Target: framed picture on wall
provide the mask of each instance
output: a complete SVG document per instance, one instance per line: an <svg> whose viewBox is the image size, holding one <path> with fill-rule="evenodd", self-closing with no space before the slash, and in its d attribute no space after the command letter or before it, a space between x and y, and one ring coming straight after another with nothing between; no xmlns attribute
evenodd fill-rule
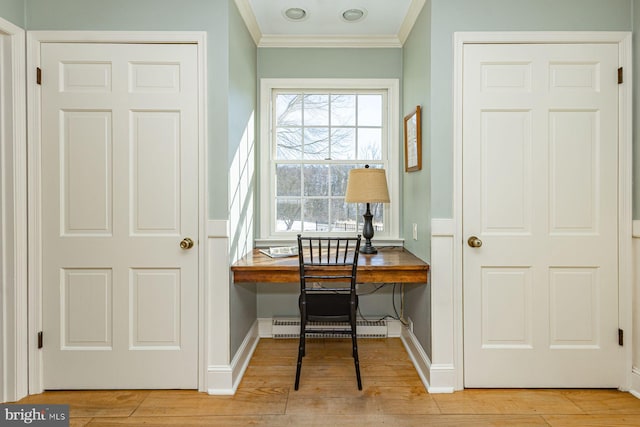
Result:
<svg viewBox="0 0 640 427"><path fill-rule="evenodd" d="M418 104L413 112L404 117L404 143L405 165L405 171L409 172L421 170L422 164L422 152L421 129L421 108Z"/></svg>

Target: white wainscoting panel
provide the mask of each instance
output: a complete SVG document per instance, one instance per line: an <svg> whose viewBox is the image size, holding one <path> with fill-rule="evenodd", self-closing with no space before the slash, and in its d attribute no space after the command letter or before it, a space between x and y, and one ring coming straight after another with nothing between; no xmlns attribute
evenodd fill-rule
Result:
<svg viewBox="0 0 640 427"><path fill-rule="evenodd" d="M211 395L234 395L248 366L260 338L259 333L259 322L256 320L250 329L230 364L231 365L209 365L208 370L208 376L210 386L207 391Z"/></svg>
<svg viewBox="0 0 640 427"><path fill-rule="evenodd" d="M456 294L454 265L455 249L454 241L455 229L455 222L451 219L432 219L431 256L430 276L431 286L432 353L431 360L413 333L407 328L402 328L401 339L420 377L429 393L450 393L462 388L458 379L461 374L461 370L457 364L457 337L461 335L455 316L455 306Z"/></svg>
<svg viewBox="0 0 640 427"><path fill-rule="evenodd" d="M206 295L207 301L206 344L206 374L204 390L211 395L233 395L237 388L248 365L260 337L258 320L253 324L232 360L230 353L230 299L229 292L230 280L229 267L230 263L229 248L229 220L209 220L207 226L207 287Z"/></svg>
<svg viewBox="0 0 640 427"><path fill-rule="evenodd" d="M459 334L455 310L456 289L454 264L455 250L455 221L451 219L432 219L431 262L430 270L432 301L431 307L432 329L432 347L429 392L452 392L459 388L457 379L460 372L457 363L457 345L456 338Z"/></svg>
<svg viewBox="0 0 640 427"><path fill-rule="evenodd" d="M211 394L233 394L233 378L230 360L230 339L229 282L229 239L228 220L208 220L207 225L207 240L206 245L207 273L205 290L206 306L205 341L206 367L205 390Z"/></svg>
<svg viewBox="0 0 640 427"><path fill-rule="evenodd" d="M401 339L409 356L412 361L417 372L426 389L430 391L431 373L431 362L417 338L408 327L403 327L402 332Z"/></svg>

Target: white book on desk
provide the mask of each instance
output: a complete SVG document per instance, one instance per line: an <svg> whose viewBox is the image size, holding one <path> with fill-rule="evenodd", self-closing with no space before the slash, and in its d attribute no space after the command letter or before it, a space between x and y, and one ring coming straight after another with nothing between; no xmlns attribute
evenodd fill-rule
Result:
<svg viewBox="0 0 640 427"><path fill-rule="evenodd" d="M298 256L298 246L285 246L283 247L272 247L265 249L260 249L260 252L268 256L274 258Z"/></svg>

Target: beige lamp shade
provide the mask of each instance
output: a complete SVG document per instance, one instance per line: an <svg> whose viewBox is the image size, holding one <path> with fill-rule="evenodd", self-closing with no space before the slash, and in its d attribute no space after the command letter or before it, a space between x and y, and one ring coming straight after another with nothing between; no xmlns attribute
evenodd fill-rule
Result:
<svg viewBox="0 0 640 427"><path fill-rule="evenodd" d="M390 202L385 171L384 169L363 168L361 169L350 169L345 197L345 201L349 203L386 203Z"/></svg>

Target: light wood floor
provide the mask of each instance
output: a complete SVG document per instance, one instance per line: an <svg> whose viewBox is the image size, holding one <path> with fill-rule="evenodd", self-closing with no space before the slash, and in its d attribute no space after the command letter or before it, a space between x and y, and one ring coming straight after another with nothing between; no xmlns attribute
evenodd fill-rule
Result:
<svg viewBox="0 0 640 427"><path fill-rule="evenodd" d="M357 389L349 342L345 340L315 340L307 343L307 355L303 362L300 390L293 391L297 341L262 339L259 344L235 396L213 396L188 390L53 391L25 398L19 403L70 404L71 426L139 426L290 426L507 426L640 426L640 400L627 393L610 390L544 390L514 389L466 390L450 394L427 394L399 339L359 339L363 389L360 393Z"/></svg>

